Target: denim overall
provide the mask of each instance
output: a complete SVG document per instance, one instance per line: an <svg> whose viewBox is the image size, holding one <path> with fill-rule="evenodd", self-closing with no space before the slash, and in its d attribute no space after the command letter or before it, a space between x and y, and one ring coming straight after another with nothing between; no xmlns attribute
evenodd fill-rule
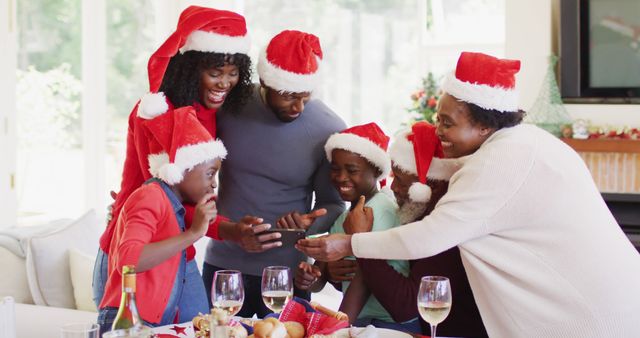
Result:
<svg viewBox="0 0 640 338"><path fill-rule="evenodd" d="M180 254L180 261L172 289L160 322L158 323L150 323L145 321L145 325L152 327L191 321L194 317L200 313L207 313L209 309L207 297L202 278L196 264L195 259L187 262L186 257L186 250L183 249ZM168 197L171 203L182 233L186 230L185 226L184 219L185 210L181 203L167 184L160 180L153 178L144 183L158 182ZM106 307L99 310L98 321L100 328L101 334L110 330L118 309L114 307Z"/></svg>

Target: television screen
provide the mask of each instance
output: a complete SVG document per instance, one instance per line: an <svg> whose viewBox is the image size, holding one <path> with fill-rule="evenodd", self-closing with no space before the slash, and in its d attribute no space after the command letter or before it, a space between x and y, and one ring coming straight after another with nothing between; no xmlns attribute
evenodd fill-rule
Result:
<svg viewBox="0 0 640 338"><path fill-rule="evenodd" d="M589 87L596 88L617 88L640 87L640 0L590 0L589 5L589 59Z"/></svg>

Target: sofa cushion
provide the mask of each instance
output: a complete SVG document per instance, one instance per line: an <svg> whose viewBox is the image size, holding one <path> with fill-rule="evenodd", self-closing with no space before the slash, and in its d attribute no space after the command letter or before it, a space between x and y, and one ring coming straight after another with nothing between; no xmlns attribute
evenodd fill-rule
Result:
<svg viewBox="0 0 640 338"><path fill-rule="evenodd" d="M72 219L57 219L41 225L16 226L5 228L0 228L0 246L11 251L17 256L22 258L26 258L26 243L29 238L38 235L52 232L67 225L73 221Z"/></svg>
<svg viewBox="0 0 640 338"><path fill-rule="evenodd" d="M98 241L102 228L101 223L93 209L75 221L62 228L50 233L33 236L27 240L26 264L29 287L35 304L40 305L69 308L76 308L69 266L68 249L74 248L86 254L96 254L98 247Z"/></svg>
<svg viewBox="0 0 640 338"><path fill-rule="evenodd" d="M31 304L33 303L30 290L28 286L28 282L25 264L25 258L17 256L13 250L10 250L3 246L0 246L0 267L2 267L4 274L10 278L0 278L0 298L7 296L11 296L17 302Z"/></svg>
<svg viewBox="0 0 640 338"><path fill-rule="evenodd" d="M93 300L92 281L93 268L95 263L96 256L86 254L74 248L69 250L69 256L70 272L73 289L73 293L75 301L76 309L80 310L97 312L97 309Z"/></svg>

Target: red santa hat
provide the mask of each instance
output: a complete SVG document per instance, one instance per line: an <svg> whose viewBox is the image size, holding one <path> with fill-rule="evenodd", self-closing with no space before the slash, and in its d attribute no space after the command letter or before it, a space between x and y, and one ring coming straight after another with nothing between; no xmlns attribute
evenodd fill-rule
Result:
<svg viewBox="0 0 640 338"><path fill-rule="evenodd" d="M316 88L320 81L319 69L323 55L318 37L312 34L293 30L286 30L273 37L266 48L261 53L256 67L261 81L267 86L275 90L296 93L311 92Z"/></svg>
<svg viewBox="0 0 640 338"><path fill-rule="evenodd" d="M426 184L427 180L438 180L449 181L450 177L460 168L463 163L461 159L445 159L441 143L436 134L436 127L426 122L417 122L409 129L404 130L399 133L392 143L389 149L389 153L392 163L399 168L404 171L418 176L419 182L413 183L409 189L409 197L412 201L419 202L428 202L431 197L431 188Z"/></svg>
<svg viewBox="0 0 640 338"><path fill-rule="evenodd" d="M462 52L457 63L455 74L450 74L445 80L442 89L451 95L465 102L474 104L485 109L496 110L500 112L518 112L518 92L516 88L515 74L520 70L520 60L499 59L482 53Z"/></svg>
<svg viewBox="0 0 640 338"><path fill-rule="evenodd" d="M379 169L381 173L376 180L383 180L389 175L391 168L390 159L386 151L389 143L389 138L376 123L368 123L368 124L351 127L339 133L335 133L329 137L325 145L325 153L330 162L332 159L332 151L335 149L340 149L355 153L361 156Z"/></svg>
<svg viewBox="0 0 640 338"><path fill-rule="evenodd" d="M250 40L248 36L244 17L234 12L196 6L190 6L183 11L179 18L176 30L155 52L150 58L148 64L148 74L151 93L142 98L138 111L139 116L147 119L152 118L167 111L168 107L164 93L156 93L160 87L168 65L171 58L179 52L195 51L230 54L240 53L247 54L250 48Z"/></svg>
<svg viewBox="0 0 640 338"><path fill-rule="evenodd" d="M221 140L215 140L197 119L194 107L188 106L172 110L155 118L145 121L143 125L149 138L149 149L148 162L151 175L164 181L168 184L176 184L182 181L184 172L201 163L218 158L225 159L227 152Z"/></svg>

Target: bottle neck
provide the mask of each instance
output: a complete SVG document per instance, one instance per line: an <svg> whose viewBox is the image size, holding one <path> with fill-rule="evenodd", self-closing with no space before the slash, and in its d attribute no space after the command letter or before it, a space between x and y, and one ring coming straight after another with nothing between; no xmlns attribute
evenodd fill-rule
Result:
<svg viewBox="0 0 640 338"><path fill-rule="evenodd" d="M123 275L122 284L122 290L123 294L126 293L135 293L136 291L136 275L131 273L129 274L125 274Z"/></svg>

